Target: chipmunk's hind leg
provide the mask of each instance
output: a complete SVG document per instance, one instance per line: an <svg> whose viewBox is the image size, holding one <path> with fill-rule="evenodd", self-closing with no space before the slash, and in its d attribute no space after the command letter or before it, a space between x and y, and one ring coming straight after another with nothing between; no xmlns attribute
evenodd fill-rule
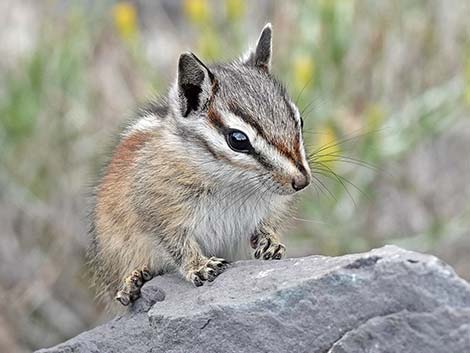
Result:
<svg viewBox="0 0 470 353"><path fill-rule="evenodd" d="M144 283L152 279L155 275L146 265L140 269L134 270L129 276L125 278L121 290L118 291L115 299L119 301L122 305L126 306L138 299L140 296L141 289Z"/></svg>

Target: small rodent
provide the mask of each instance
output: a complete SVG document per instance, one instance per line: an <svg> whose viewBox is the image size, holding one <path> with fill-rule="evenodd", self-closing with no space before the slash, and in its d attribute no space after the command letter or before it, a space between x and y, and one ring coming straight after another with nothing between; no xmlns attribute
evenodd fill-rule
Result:
<svg viewBox="0 0 470 353"><path fill-rule="evenodd" d="M311 175L302 138L302 120L298 109L289 97L284 86L271 75L272 33L271 25L267 24L262 31L255 48L250 50L244 57L225 64L204 65L193 53L184 53L179 57L176 82L171 87L167 97L151 103L137 120L124 130L96 189L91 220L92 243L89 253L91 267L94 274L94 283L102 297L114 298L124 305L131 303L139 297L142 284L156 275L176 270L196 286L213 280L226 269L228 262L249 257L251 245L255 259L280 259L286 250L279 238L280 228L286 223L296 192L310 184Z"/></svg>

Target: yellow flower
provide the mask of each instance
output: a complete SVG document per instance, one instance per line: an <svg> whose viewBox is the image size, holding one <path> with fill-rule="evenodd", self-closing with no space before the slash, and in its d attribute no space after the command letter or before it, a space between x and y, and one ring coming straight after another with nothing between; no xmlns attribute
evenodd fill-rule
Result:
<svg viewBox="0 0 470 353"><path fill-rule="evenodd" d="M303 89L313 84L315 72L315 63L313 57L305 55L301 56L297 56L294 60L294 74L295 82L294 82L296 90L299 92Z"/></svg>
<svg viewBox="0 0 470 353"><path fill-rule="evenodd" d="M227 16L229 20L235 20L239 18L244 14L245 10L245 1L243 0L226 0L226 6Z"/></svg>
<svg viewBox="0 0 470 353"><path fill-rule="evenodd" d="M207 0L184 0L184 10L188 18L195 23L202 24L208 21L210 14L210 9Z"/></svg>
<svg viewBox="0 0 470 353"><path fill-rule="evenodd" d="M114 23L121 36L126 40L132 39L136 35L137 31L136 19L137 17L136 11L133 5L127 2L118 2L113 8L113 13Z"/></svg>
<svg viewBox="0 0 470 353"><path fill-rule="evenodd" d="M338 143L339 142L336 134L332 127L327 127L321 130L314 136L319 136L313 147L311 152L315 154L312 156L314 165L319 163L319 167L322 168L321 164L329 168L332 168L335 160L337 159L341 152Z"/></svg>

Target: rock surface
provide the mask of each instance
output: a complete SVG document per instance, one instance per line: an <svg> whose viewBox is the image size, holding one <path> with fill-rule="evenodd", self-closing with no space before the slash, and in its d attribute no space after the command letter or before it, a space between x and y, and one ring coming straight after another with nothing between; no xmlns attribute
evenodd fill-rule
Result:
<svg viewBox="0 0 470 353"><path fill-rule="evenodd" d="M404 352L443 353L470 352L470 284L458 277L451 268L435 257L411 252L392 246L388 246L366 253L335 257L314 256L276 261L244 261L236 263L212 283L196 288L173 274L155 278L143 287L143 297L126 314L57 346L37 351L42 353L63 352L317 352L327 353L352 352Z"/></svg>

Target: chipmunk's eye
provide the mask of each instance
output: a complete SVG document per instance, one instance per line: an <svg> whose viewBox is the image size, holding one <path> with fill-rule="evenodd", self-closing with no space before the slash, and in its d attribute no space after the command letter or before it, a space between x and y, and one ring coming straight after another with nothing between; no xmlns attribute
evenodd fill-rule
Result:
<svg viewBox="0 0 470 353"><path fill-rule="evenodd" d="M253 149L253 148L246 134L241 131L233 129L231 129L227 132L226 137L226 139L227 143L231 149L237 152L248 153L250 153Z"/></svg>
<svg viewBox="0 0 470 353"><path fill-rule="evenodd" d="M300 123L301 129L303 129L304 123L304 121L302 117L300 117Z"/></svg>

